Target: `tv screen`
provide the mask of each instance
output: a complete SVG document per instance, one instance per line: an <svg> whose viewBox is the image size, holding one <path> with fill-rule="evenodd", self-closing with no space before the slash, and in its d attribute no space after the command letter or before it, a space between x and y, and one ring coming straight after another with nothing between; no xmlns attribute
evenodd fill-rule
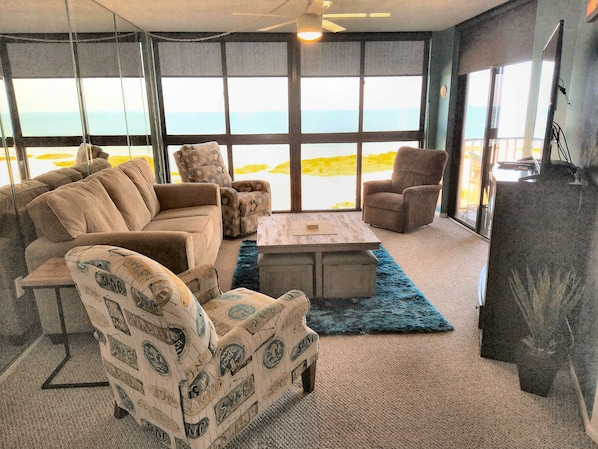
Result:
<svg viewBox="0 0 598 449"><path fill-rule="evenodd" d="M570 169L575 169L570 164L551 160L554 133L553 129L554 123L554 116L557 106L560 75L563 33L564 21L560 20L543 49L537 106L533 138L534 145L538 144L541 148L539 178L572 175ZM558 164L558 170L553 166Z"/></svg>

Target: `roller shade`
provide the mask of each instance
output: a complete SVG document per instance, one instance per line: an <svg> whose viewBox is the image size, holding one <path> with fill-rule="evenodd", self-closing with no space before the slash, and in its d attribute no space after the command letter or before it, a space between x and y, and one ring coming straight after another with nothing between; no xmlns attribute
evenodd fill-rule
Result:
<svg viewBox="0 0 598 449"><path fill-rule="evenodd" d="M223 75L222 67L221 44L213 42L159 42L158 45L160 72L162 76L171 77L218 77Z"/></svg>
<svg viewBox="0 0 598 449"><path fill-rule="evenodd" d="M533 47L537 1L522 1L504 8L497 9L491 14L472 19L456 28L460 36L460 51L458 72L460 75L493 67L506 65L531 60Z"/></svg>
<svg viewBox="0 0 598 449"><path fill-rule="evenodd" d="M15 78L74 78L73 60L70 43L66 43L7 43L7 49L12 75Z"/></svg>
<svg viewBox="0 0 598 449"><path fill-rule="evenodd" d="M376 41L365 43L365 76L374 76L423 75L424 63L425 41Z"/></svg>
<svg viewBox="0 0 598 449"><path fill-rule="evenodd" d="M360 76L360 42L321 42L323 43L301 44L301 76Z"/></svg>
<svg viewBox="0 0 598 449"><path fill-rule="evenodd" d="M116 42L103 42L101 43L82 43L77 45L79 60L79 65L82 77L119 77L118 56L120 54L121 68L123 77L143 77L141 61L141 50L139 44L135 42L122 42L118 43L118 49Z"/></svg>
<svg viewBox="0 0 598 449"><path fill-rule="evenodd" d="M230 42L226 44L226 56L227 72L229 76L287 76L288 72L287 42Z"/></svg>
<svg viewBox="0 0 598 449"><path fill-rule="evenodd" d="M73 62L70 43L8 43L7 48L13 78L74 78ZM77 44L79 63L82 77L119 77L119 70L117 44L114 40L105 42ZM134 42L120 42L118 50L120 54L123 76L130 77L143 77L139 44Z"/></svg>

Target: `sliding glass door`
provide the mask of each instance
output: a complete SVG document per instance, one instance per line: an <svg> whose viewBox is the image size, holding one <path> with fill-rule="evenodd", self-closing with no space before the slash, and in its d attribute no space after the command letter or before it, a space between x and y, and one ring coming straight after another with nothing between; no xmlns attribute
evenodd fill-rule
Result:
<svg viewBox="0 0 598 449"><path fill-rule="evenodd" d="M460 162L458 186L454 218L487 238L491 234L493 191L492 171L497 161L522 159L524 155L524 142L525 122L531 70L531 62L524 62L475 72L464 75L460 81L464 87L462 91L463 113L462 135L460 147Z"/></svg>

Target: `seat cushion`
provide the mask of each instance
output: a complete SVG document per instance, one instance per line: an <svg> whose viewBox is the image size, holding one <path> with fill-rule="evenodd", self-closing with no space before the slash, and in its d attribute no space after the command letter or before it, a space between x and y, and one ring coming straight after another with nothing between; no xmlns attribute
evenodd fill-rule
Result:
<svg viewBox="0 0 598 449"><path fill-rule="evenodd" d="M371 207L375 208L388 210L393 211L399 211L403 210L404 199L403 195L391 192L380 192L369 195L364 198L364 207Z"/></svg>
<svg viewBox="0 0 598 449"><path fill-rule="evenodd" d="M264 211L269 209L270 205L270 195L268 192L260 191L254 191L252 192L238 192L239 204L240 213L241 217L253 214L254 213Z"/></svg>

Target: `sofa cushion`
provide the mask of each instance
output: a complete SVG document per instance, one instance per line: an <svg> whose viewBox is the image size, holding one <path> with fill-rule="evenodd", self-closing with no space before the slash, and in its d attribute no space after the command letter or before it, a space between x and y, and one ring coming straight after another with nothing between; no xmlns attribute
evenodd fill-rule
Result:
<svg viewBox="0 0 598 449"><path fill-rule="evenodd" d="M40 175L34 178L36 180L45 184L52 190L63 185L83 179L83 175L81 172L71 168L60 168Z"/></svg>
<svg viewBox="0 0 598 449"><path fill-rule="evenodd" d="M116 168L121 170L128 176L138 189L150 213L152 218L160 211L160 205L157 196L153 187L155 180L154 174L147 160L142 158L138 159L132 159L117 166Z"/></svg>
<svg viewBox="0 0 598 449"><path fill-rule="evenodd" d="M205 143L192 145L183 145L180 150L180 161L184 166L189 177L189 182L202 182L215 183L223 187L231 187L232 181L224 163L219 146L217 142L209 142Z"/></svg>
<svg viewBox="0 0 598 449"><path fill-rule="evenodd" d="M49 191L49 187L45 184L33 179L24 179L21 183L14 186L14 192L16 199L18 210L18 220L15 210L11 186L7 185L0 188L0 236L16 239L19 233L25 242L22 243L27 244L36 238L35 229L33 223L29 217L26 208L27 204L40 195Z"/></svg>
<svg viewBox="0 0 598 449"><path fill-rule="evenodd" d="M84 181L63 186L39 196L28 205L28 211L35 225L38 236L45 236L50 240L55 242L72 240L82 234L98 232L129 231L126 222L103 186L96 178Z"/></svg>
<svg viewBox="0 0 598 449"><path fill-rule="evenodd" d="M111 164L105 159L98 158L91 161L77 164L70 167L72 169L80 172L84 178L88 176L88 174L95 173L99 171L103 170L107 168L111 168Z"/></svg>
<svg viewBox="0 0 598 449"><path fill-rule="evenodd" d="M123 216L129 230L134 231L140 230L151 221L151 214L144 201L139 191L131 179L122 170L107 170L93 174L88 178L96 178L104 187L117 208Z"/></svg>

